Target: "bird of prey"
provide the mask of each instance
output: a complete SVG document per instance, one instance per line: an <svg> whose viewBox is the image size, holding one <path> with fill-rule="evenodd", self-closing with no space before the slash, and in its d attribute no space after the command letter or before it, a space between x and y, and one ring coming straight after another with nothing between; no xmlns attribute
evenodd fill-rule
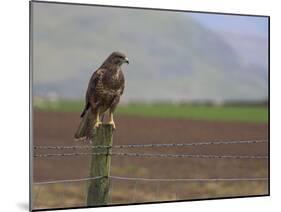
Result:
<svg viewBox="0 0 281 212"><path fill-rule="evenodd" d="M74 136L75 140L90 140L93 135L94 129L98 128L102 123L101 119L107 110L109 112L109 122L115 130L115 124L113 118L113 114L119 102L120 98L123 93L125 84L125 79L123 73L121 69L121 65L125 63L129 64L129 60L123 53L119 52L113 52L93 74L90 79L87 90L86 95L86 100L84 109L80 116L81 120L78 128Z"/></svg>

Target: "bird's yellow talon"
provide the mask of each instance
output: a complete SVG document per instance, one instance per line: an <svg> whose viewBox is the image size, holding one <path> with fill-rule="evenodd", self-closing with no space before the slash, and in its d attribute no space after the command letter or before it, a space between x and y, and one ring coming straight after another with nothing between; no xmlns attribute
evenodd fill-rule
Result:
<svg viewBox="0 0 281 212"><path fill-rule="evenodd" d="M116 128L114 121L111 121L107 123L111 125L112 125L113 129L117 129Z"/></svg>
<svg viewBox="0 0 281 212"><path fill-rule="evenodd" d="M94 128L98 128L101 124L102 126L102 122L101 121L97 121L96 123L95 121Z"/></svg>

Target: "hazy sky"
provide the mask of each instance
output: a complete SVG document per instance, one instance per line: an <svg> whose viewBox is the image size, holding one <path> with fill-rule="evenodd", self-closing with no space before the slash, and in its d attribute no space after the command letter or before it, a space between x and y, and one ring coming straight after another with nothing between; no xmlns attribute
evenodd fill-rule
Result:
<svg viewBox="0 0 281 212"><path fill-rule="evenodd" d="M191 13L188 15L190 15L195 19L206 26L214 30L225 31L241 34L260 37L267 38L268 32L268 26L267 19L263 17L244 16L232 15L213 14L195 13Z"/></svg>
<svg viewBox="0 0 281 212"><path fill-rule="evenodd" d="M219 34L238 52L245 63L253 63L261 65L267 67L267 53L268 45L267 47L268 37L268 23L267 18L262 17L244 16L206 14L200 13L189 13L190 16L201 24Z"/></svg>

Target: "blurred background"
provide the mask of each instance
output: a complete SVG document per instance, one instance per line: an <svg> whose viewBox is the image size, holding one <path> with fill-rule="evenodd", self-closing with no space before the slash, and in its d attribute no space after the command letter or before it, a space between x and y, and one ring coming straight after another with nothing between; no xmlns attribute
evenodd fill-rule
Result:
<svg viewBox="0 0 281 212"><path fill-rule="evenodd" d="M125 90L115 116L117 129L114 135L114 144L177 143L199 142L213 140L237 140L268 139L268 18L261 17L149 10L58 4L33 2L33 95L34 117L34 145L81 145L73 142L73 135L79 122L79 113L83 110L85 94L90 76L102 63L111 52L117 51L125 52L131 63L122 67L126 80ZM164 178L260 177L267 177L267 160L261 160L238 160L162 159L114 158L112 162L111 174L121 176ZM139 183L114 180L111 183L111 204L189 199L267 194L267 182L187 183ZM89 157L85 157L34 159L34 182L41 182L50 180L73 179L89 176ZM85 206L85 191L87 183L79 183L33 186L33 198L34 208ZM202 147L193 149L177 148L168 150L160 149L156 152L211 154L267 154L267 144L246 144L230 146ZM153 148L145 151L154 152Z"/></svg>
<svg viewBox="0 0 281 212"><path fill-rule="evenodd" d="M90 76L102 63L110 53L117 50L125 53L130 58L130 65L123 67L126 77L126 90L121 102L144 101L211 101L216 102L235 101L266 101L268 89L268 22L266 17L256 17L174 12L117 8L54 4L34 3L34 25L33 29L34 43L34 95L40 97L55 96L62 99L83 99Z"/></svg>

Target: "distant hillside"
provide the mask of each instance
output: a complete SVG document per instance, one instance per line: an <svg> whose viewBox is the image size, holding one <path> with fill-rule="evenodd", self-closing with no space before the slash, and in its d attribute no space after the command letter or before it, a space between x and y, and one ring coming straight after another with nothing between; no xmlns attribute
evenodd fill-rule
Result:
<svg viewBox="0 0 281 212"><path fill-rule="evenodd" d="M181 13L141 10L133 10L106 8L82 7L63 5L54 5L43 6L37 3L35 12L34 33L34 95L45 96L52 92L63 98L75 98L80 99L84 97L88 81L93 71L98 68L107 55L116 49L125 52L130 60L130 65L123 67L126 78L126 87L123 101L137 101L166 100L177 101L200 100L260 100L267 99L267 83L268 77L266 68L254 64L250 66L243 65L240 56L216 33L205 28L185 14Z"/></svg>

